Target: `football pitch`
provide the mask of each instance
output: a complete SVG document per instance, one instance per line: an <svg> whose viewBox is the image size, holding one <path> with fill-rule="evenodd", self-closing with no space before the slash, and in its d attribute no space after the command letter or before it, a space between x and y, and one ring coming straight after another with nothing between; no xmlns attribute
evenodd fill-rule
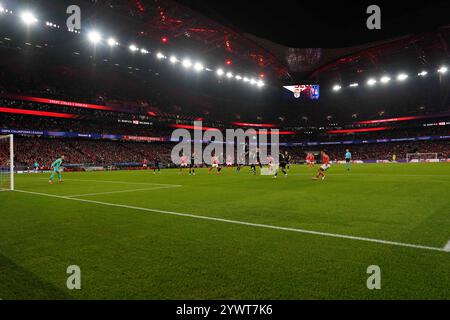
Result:
<svg viewBox="0 0 450 320"><path fill-rule="evenodd" d="M371 164L353 165L350 173L345 172L345 165L333 165L325 181L311 181L317 168L309 169L304 166L292 166L288 178L252 175L246 167L238 174L232 169L224 168L221 176L208 174L206 169L197 169L197 176L179 175L177 170L165 170L155 176L151 170L84 173L63 173L64 183L48 185L48 174L16 175L16 192L0 192L1 221L0 226L0 299L346 299L450 299L450 164ZM81 269L81 290L69 290L66 285L67 268L73 264ZM381 289L369 290L367 286L368 267L374 265L381 269Z"/></svg>

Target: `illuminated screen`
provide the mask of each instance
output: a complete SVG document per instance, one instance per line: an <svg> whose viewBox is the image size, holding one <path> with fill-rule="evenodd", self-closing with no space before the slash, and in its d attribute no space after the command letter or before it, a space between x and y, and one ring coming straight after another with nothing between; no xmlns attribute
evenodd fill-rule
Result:
<svg viewBox="0 0 450 320"><path fill-rule="evenodd" d="M319 85L292 85L288 86L283 86L283 97L288 100L294 101L303 100L318 100L320 96L320 92Z"/></svg>

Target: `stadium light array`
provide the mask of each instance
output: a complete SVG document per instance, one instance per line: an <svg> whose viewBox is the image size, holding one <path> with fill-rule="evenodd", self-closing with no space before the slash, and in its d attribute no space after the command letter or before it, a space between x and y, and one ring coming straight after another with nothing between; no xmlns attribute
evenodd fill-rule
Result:
<svg viewBox="0 0 450 320"><path fill-rule="evenodd" d="M388 76L383 76L380 80L381 83L385 84L391 81L391 78Z"/></svg>
<svg viewBox="0 0 450 320"><path fill-rule="evenodd" d="M447 73L448 69L446 66L443 66L439 68L438 71L439 73L443 74Z"/></svg>
<svg viewBox="0 0 450 320"><path fill-rule="evenodd" d="M33 24L37 22L38 20L31 11L27 11L25 12L24 12L20 15L22 22L28 26Z"/></svg>
<svg viewBox="0 0 450 320"><path fill-rule="evenodd" d="M405 81L408 77L408 75L404 73L402 73L398 75L397 78L398 81Z"/></svg>
<svg viewBox="0 0 450 320"><path fill-rule="evenodd" d="M372 86L376 84L377 82L377 80L376 80L372 78L368 80L367 83L369 86Z"/></svg>
<svg viewBox="0 0 450 320"><path fill-rule="evenodd" d="M192 69L197 72L205 71L214 72L214 70L205 66L200 62L196 62L195 64L188 59L180 60L174 56L170 56L170 58L160 51L156 55L157 60L168 59L172 65L180 62L187 69ZM264 86L266 84L261 80L267 76L263 73L259 73L256 78L251 78L239 75L235 75L230 71L225 72L223 69L217 69L215 73L219 76L225 76L230 79L232 78L236 80L251 84L260 87ZM104 38L101 33L95 30L91 30L87 35L88 41L95 45L103 42L110 47L120 46L119 42L114 37ZM19 16L23 23L28 26L39 22L36 16L30 11L23 11ZM148 54L151 52L144 48L138 48L135 44L131 44L128 48L132 53L139 52L143 54ZM60 28L60 26L49 21L46 21L45 26L53 28ZM0 4L0 13L14 13L6 9ZM72 33L81 34L80 30L69 28L67 30ZM224 63L228 66L232 66L234 62L230 59L226 59ZM166 44L169 40L165 35L161 39L162 43Z"/></svg>
<svg viewBox="0 0 450 320"><path fill-rule="evenodd" d="M334 90L332 91L337 91L341 90L342 87L340 85L336 84L337 85L334 85L332 89Z"/></svg>
<svg viewBox="0 0 450 320"><path fill-rule="evenodd" d="M99 43L102 39L102 37L100 33L96 31L92 31L88 33L88 37L89 41L95 44Z"/></svg>

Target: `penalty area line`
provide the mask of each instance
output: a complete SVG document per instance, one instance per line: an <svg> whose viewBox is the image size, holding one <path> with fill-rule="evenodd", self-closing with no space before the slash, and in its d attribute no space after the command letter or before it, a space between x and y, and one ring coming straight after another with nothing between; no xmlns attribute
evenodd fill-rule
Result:
<svg viewBox="0 0 450 320"><path fill-rule="evenodd" d="M187 217L197 219L227 223L231 224L248 226L268 229L293 232L329 237L361 241L395 246L444 252L450 252L444 248L433 247L429 246L399 242L362 237L342 234L338 234L301 229L254 223L242 221L219 218L169 211L118 204L85 199L75 198L70 198L66 196L62 196L21 190L16 190L16 192L35 195L50 197L68 200L95 204L120 208L164 214L176 216Z"/></svg>
<svg viewBox="0 0 450 320"><path fill-rule="evenodd" d="M89 182L107 183L114 184L119 184L138 185L159 186L180 187L183 185L173 184L165 184L146 182L132 182L128 181L112 180L102 180L84 179L80 179L68 178L63 180L68 181ZM42 180L49 180L44 178L43 178Z"/></svg>
<svg viewBox="0 0 450 320"><path fill-rule="evenodd" d="M443 250L447 252L450 252L450 241L448 241L448 243L444 246Z"/></svg>

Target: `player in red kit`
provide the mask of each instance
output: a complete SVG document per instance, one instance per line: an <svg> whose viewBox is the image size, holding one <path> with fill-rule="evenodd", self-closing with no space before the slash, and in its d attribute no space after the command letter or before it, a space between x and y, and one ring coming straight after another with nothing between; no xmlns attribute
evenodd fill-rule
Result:
<svg viewBox="0 0 450 320"><path fill-rule="evenodd" d="M306 159L306 163L309 168L315 167L314 166L315 162L315 158L313 154L312 153L308 153Z"/></svg>
<svg viewBox="0 0 450 320"><path fill-rule="evenodd" d="M216 170L215 174L221 174L221 169L218 157L215 155L213 155L211 159L211 167L208 172L210 174L215 167L217 171Z"/></svg>
<svg viewBox="0 0 450 320"><path fill-rule="evenodd" d="M329 156L323 151L321 152L323 164L319 169L318 174L312 179L315 180L321 179L324 180L325 178L325 172L329 169L331 165Z"/></svg>
<svg viewBox="0 0 450 320"><path fill-rule="evenodd" d="M184 153L180 159L180 170L179 174L182 174L183 168L186 168L188 165L188 159L186 155L185 157Z"/></svg>

